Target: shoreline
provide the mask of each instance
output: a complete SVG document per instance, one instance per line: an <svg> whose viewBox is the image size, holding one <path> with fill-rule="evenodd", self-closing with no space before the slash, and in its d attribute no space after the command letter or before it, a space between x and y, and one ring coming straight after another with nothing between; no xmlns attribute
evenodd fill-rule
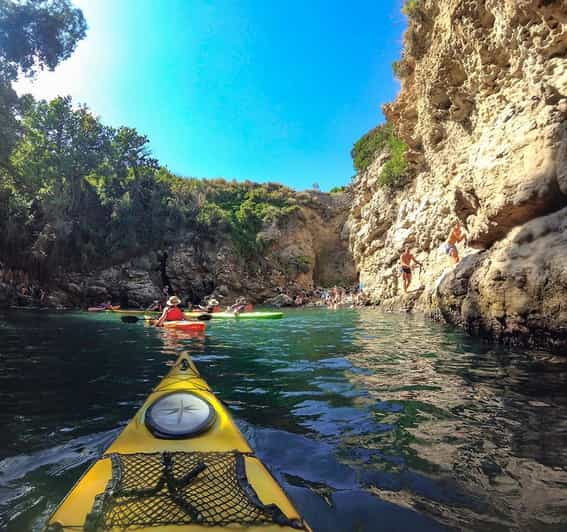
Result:
<svg viewBox="0 0 567 532"><path fill-rule="evenodd" d="M534 330L526 331L519 331L497 334L490 330L482 330L468 324L462 324L454 323L444 317L440 310L423 309L418 305L404 308L394 306L391 302L384 304L369 303L361 306L354 306L347 304L340 305L336 308L331 308L325 304L306 303L302 305L276 306L262 303L255 305L262 309L277 309L281 312L299 310L328 310L329 312L349 310L372 310L390 314L420 316L427 320L444 325L448 325L464 332L471 337L480 340L487 345L501 346L507 348L522 348L547 351L553 355L566 356L567 344L567 330L554 333L549 331ZM13 305L0 305L0 312L62 312L88 312L86 307L76 306L67 307L55 306ZM145 310L128 308L123 310Z"/></svg>

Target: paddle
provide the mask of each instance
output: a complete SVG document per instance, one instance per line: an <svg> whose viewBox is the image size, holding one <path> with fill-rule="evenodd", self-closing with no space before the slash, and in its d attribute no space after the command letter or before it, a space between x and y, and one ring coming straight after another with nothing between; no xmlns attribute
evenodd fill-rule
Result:
<svg viewBox="0 0 567 532"><path fill-rule="evenodd" d="M139 318L138 316L130 315L126 315L121 317L121 321L125 323L135 323L139 321L144 321L144 318ZM203 321L207 321L211 319L210 314L201 314L185 321L196 321L194 320ZM156 317L153 321L157 321Z"/></svg>

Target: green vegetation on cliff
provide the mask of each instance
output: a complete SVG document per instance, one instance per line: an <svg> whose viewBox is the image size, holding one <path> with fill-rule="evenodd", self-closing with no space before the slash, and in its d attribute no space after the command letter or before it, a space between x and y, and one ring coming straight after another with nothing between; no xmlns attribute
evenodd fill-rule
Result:
<svg viewBox="0 0 567 532"><path fill-rule="evenodd" d="M407 0L402 8L402 12L409 18L414 17L419 13L422 2L422 0Z"/></svg>
<svg viewBox="0 0 567 532"><path fill-rule="evenodd" d="M61 266L67 269L86 269L124 260L149 249L157 249L187 238L188 231L200 240L231 239L242 256L253 257L262 251L265 243L258 236L263 224L276 221L293 213L298 207L299 200L293 191L277 184L254 184L178 177L159 165L149 152L147 138L128 127L113 128L106 126L84 106L74 108L69 97L37 102L28 96L21 104L20 137L12 152L6 169L0 170L0 209L8 215L0 217L0 252L11 264L50 272Z"/></svg>
<svg viewBox="0 0 567 532"><path fill-rule="evenodd" d="M346 185L342 186L337 186L330 189L329 192L331 194L338 194L348 192L349 188L350 188L349 185Z"/></svg>
<svg viewBox="0 0 567 532"><path fill-rule="evenodd" d="M365 171L376 158L383 152L387 152L387 159L382 168L379 178L380 184L390 187L399 186L406 174L407 170L407 161L406 157L407 145L396 135L394 127L389 123L378 126L367 133L356 142L351 152L355 169L359 172Z"/></svg>
<svg viewBox="0 0 567 532"><path fill-rule="evenodd" d="M394 74L397 79L402 80L410 75L412 71L408 61L403 58L399 60L392 63L392 69Z"/></svg>

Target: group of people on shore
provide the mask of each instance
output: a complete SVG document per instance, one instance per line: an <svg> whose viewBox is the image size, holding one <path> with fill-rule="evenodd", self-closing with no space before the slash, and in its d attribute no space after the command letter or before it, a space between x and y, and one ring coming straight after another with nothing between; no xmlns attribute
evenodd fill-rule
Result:
<svg viewBox="0 0 567 532"><path fill-rule="evenodd" d="M404 250L400 257L400 271L402 275L403 289L406 294L407 292L412 280L412 267L414 264L418 265L421 270L422 265L415 257L412 253L410 246L405 246ZM456 246L466 238L466 236L459 222L457 222L453 227L448 238L443 247L444 251L450 258L453 264L460 262L460 257Z"/></svg>
<svg viewBox="0 0 567 532"><path fill-rule="evenodd" d="M4 285L20 303L25 303L44 304L47 300L47 292L36 282L31 279L28 273L23 270L6 267L0 262L0 283Z"/></svg>
<svg viewBox="0 0 567 532"><path fill-rule="evenodd" d="M368 304L368 299L362 290L362 286L347 288L335 285L331 288L327 288L317 287L311 290L295 287L290 287L280 290L280 294L286 297L286 306L291 306L300 307L304 306L313 307L327 307L333 309L346 306L351 307L364 306Z"/></svg>

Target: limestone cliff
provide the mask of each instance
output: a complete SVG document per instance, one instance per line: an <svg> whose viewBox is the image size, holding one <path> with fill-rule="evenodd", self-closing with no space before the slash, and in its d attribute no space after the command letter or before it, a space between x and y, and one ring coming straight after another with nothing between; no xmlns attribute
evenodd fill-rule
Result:
<svg viewBox="0 0 567 532"><path fill-rule="evenodd" d="M412 3L402 59L398 67L403 82L397 100L384 107L385 114L409 147L407 156L412 168L403 187L391 191L378 183L388 152L379 153L366 171L356 176L354 188L355 197L349 219L351 247L363 284L374 301L393 307L414 306L467 328L499 337L559 347L567 345L567 34L567 4L562 0L424 0ZM403 295L399 273L399 254L408 243L424 269L415 275L409 296ZM468 235L466 245L458 245L463 261L454 268L442 248L451 227L458 219L465 225Z"/></svg>
<svg viewBox="0 0 567 532"><path fill-rule="evenodd" d="M346 194L328 194L312 191L299 193L303 204L297 212L265 226L259 236L266 244L266 253L253 259L241 256L229 235L221 232L184 234L176 245L164 250L150 250L125 262L88 274L67 272L58 278L50 291L52 303L76 306L93 304L108 299L130 306L144 306L161 297L165 274L174 292L195 303L213 292L226 298L222 302L233 300L236 296L245 295L253 302L259 303L277 294L279 288L288 286L294 289L307 289L322 285L354 283L356 274L344 227L348 214L349 199Z"/></svg>

